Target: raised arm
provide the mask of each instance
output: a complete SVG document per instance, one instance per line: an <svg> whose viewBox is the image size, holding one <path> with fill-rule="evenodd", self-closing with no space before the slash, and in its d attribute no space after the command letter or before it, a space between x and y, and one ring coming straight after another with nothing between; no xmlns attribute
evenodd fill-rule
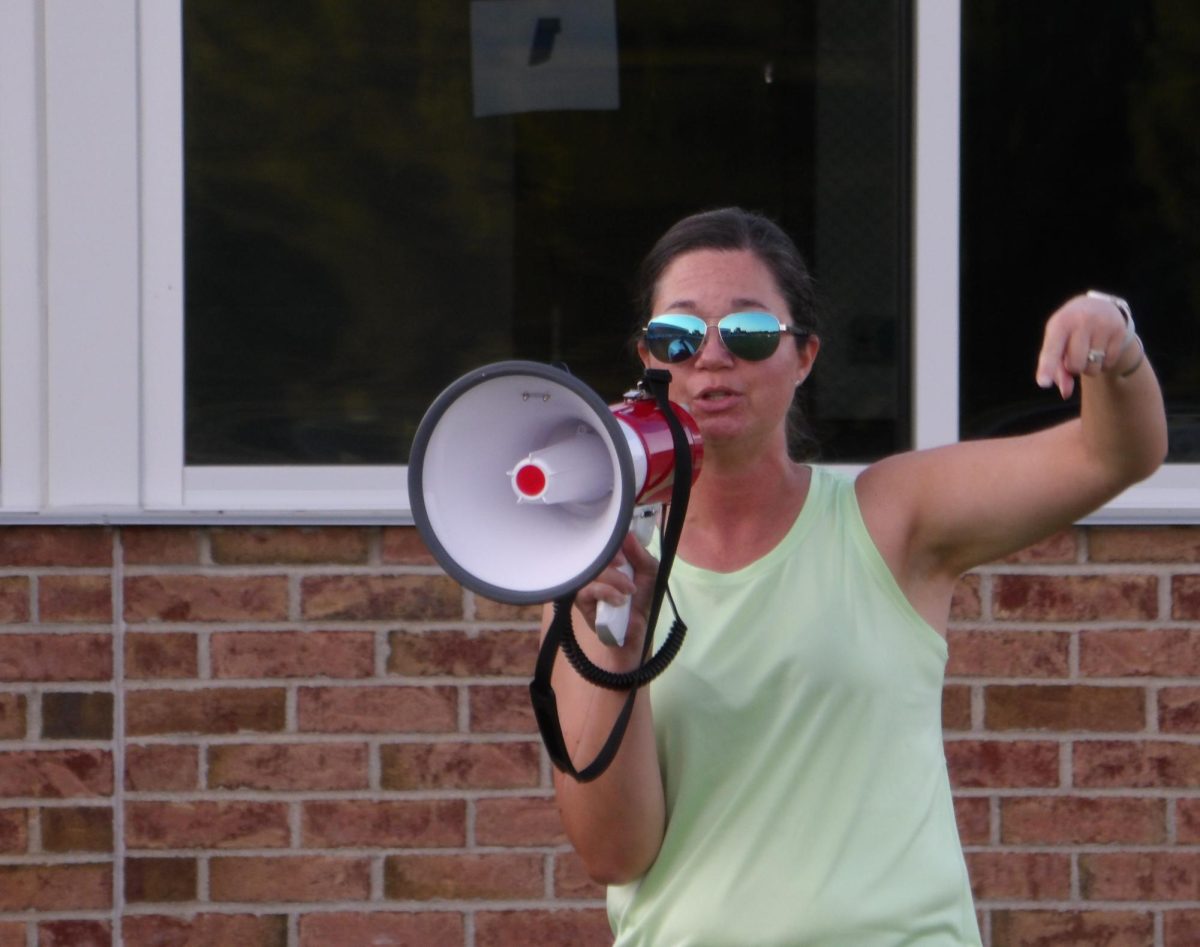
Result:
<svg viewBox="0 0 1200 947"><path fill-rule="evenodd" d="M665 804L648 692L644 689L638 692L629 725L618 753L607 770L593 782L579 783L555 769L556 798L567 834L593 880L607 884L627 883L643 875L657 857L665 829ZM614 671L629 671L638 665L657 563L631 535L624 544L622 556L635 567L634 581L611 567L578 594L572 617L579 645L595 665ZM627 695L599 688L583 680L561 657L551 675L566 745L577 769L593 761L607 738ZM625 594L634 593L626 644L618 649L601 644L593 631L596 603L601 598L618 605ZM548 627L552 611L547 607L543 628Z"/></svg>
<svg viewBox="0 0 1200 947"><path fill-rule="evenodd" d="M867 524L890 566L914 603L923 593L935 599L964 571L1017 550L1080 519L1154 471L1164 460L1167 448L1166 420L1161 390L1139 339L1132 334L1119 300L1096 293L1071 298L1048 319L1035 380L1042 387L1057 386L1065 399L1080 381L1081 409L1079 418L1030 435L967 442L893 457L869 468L859 479L859 498Z"/></svg>

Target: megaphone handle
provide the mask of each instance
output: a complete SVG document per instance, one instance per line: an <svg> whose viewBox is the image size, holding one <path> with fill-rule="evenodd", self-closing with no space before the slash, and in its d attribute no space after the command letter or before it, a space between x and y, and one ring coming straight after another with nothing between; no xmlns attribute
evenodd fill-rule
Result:
<svg viewBox="0 0 1200 947"><path fill-rule="evenodd" d="M629 620L631 599L627 597L622 605L614 606L604 602L598 602L595 628L597 635L603 643L611 647L619 647L624 645ZM648 545L653 535L656 517L661 509L661 504L637 506L633 512L630 530L644 547ZM626 564L617 568L621 573L632 579L634 573L631 565Z"/></svg>
<svg viewBox="0 0 1200 947"><path fill-rule="evenodd" d="M627 596L621 605L615 606L603 601L597 603L595 631L601 642L610 647L620 647L624 645L630 613L631 597ZM634 571L630 565L624 564L617 570L632 579Z"/></svg>

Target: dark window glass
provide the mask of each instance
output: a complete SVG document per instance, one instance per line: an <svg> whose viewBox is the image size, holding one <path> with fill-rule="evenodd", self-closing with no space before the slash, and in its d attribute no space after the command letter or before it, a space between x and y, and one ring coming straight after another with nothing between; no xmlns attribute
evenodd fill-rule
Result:
<svg viewBox="0 0 1200 947"><path fill-rule="evenodd" d="M830 328L809 399L826 458L857 461L907 446L909 435L907 360L910 10L904 1L786 0L759 3L573 0L560 6L509 0L305 0L279 9L235 0L185 0L186 459L189 464L403 463L422 412L441 389L467 370L508 357L563 363L612 402L639 376L627 343L632 330L631 281L637 262L662 230L685 212L734 203L772 214L797 238L821 282Z"/></svg>
<svg viewBox="0 0 1200 947"><path fill-rule="evenodd" d="M1127 297L1166 393L1171 421L1171 460L1200 462L1200 136L1200 5L1130 0L1120 3L1061 0L1047 4L974 0L963 5L961 420L963 437L1023 431L1075 413L1078 407L1036 387L1032 376L1044 318L1069 296L1085 288L1105 289Z"/></svg>

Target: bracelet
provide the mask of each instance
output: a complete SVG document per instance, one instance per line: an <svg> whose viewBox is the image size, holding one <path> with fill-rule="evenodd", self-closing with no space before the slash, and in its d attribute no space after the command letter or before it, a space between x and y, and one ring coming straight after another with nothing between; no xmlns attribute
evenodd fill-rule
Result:
<svg viewBox="0 0 1200 947"><path fill-rule="evenodd" d="M1131 309L1127 301L1121 297L1097 290L1088 290L1085 295L1089 298L1105 301L1115 306L1125 321L1126 330L1125 337L1118 355L1123 352L1132 342L1136 335L1135 327Z"/></svg>
<svg viewBox="0 0 1200 947"><path fill-rule="evenodd" d="M1145 357L1144 345L1139 336L1134 336L1139 346L1139 353L1137 358L1132 366L1119 374L1118 378L1123 379L1128 377L1138 370L1143 362Z"/></svg>

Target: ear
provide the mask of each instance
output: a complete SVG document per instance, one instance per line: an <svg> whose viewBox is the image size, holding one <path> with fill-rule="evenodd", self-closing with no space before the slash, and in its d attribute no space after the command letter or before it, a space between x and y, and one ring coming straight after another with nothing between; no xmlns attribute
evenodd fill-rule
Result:
<svg viewBox="0 0 1200 947"><path fill-rule="evenodd" d="M799 358L800 372L796 385L802 384L807 378L811 372L820 348L820 338L815 335L809 335L797 349Z"/></svg>
<svg viewBox="0 0 1200 947"><path fill-rule="evenodd" d="M651 368L651 357L647 347L643 339L639 339L637 343L637 353L642 362L644 368Z"/></svg>

